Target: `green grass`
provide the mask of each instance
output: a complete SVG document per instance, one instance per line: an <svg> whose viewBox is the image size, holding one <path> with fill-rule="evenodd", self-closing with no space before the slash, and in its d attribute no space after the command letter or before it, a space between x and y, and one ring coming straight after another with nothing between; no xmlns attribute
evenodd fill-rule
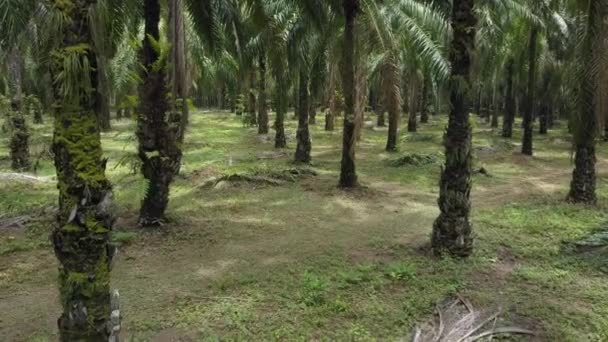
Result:
<svg viewBox="0 0 608 342"><path fill-rule="evenodd" d="M113 287L120 290L125 333L129 341L168 340L180 338L205 341L228 340L407 340L414 326L432 317L437 302L458 294L470 299L476 307L499 305L505 309L504 320L538 331L540 341L598 341L608 339L608 277L603 271L608 257L603 253L579 253L570 244L606 227L608 220L608 150L605 143L598 148L598 206L592 207L573 205L564 202L571 172L569 139L563 129L552 130L548 136L535 136L535 158L518 155L520 132L510 142L500 138L499 132L480 122L474 125L475 167L485 167L492 177L474 176L472 223L476 234L475 254L467 260L433 259L427 251L432 224L439 211L436 204L440 163L391 168L390 162L404 155L434 155L441 161L445 116L437 117L415 134L402 132L398 154L383 152L386 132L366 129L357 149L357 169L364 189L345 193L336 188L340 158L340 132L323 132L321 122L312 128L314 177L305 177L280 186L244 185L219 190L201 186L212 177L231 174L277 173L290 168L295 145L295 120L287 121L288 150L274 151L273 137L259 138L254 128L244 128L239 118L230 114L194 111L185 144L182 172L172 186L168 215L172 221L157 231L137 228L137 214L146 185L137 169L133 121L114 122L114 131L102 134L104 151L109 160L107 173L114 186L119 217L112 238L120 250L113 269ZM49 341L56 338L55 318L59 309L56 286L57 264L48 240L53 214L47 208L57 202L53 178L47 183L1 182L0 218L32 214L39 218L22 227L0 231L0 311L11 315L0 314L0 335L12 341ZM34 126L34 151L42 151L51 139L51 125ZM37 175L52 177L55 171L48 155L39 160ZM7 138L0 135L0 155L6 155ZM7 158L0 159L0 172L10 172Z"/></svg>

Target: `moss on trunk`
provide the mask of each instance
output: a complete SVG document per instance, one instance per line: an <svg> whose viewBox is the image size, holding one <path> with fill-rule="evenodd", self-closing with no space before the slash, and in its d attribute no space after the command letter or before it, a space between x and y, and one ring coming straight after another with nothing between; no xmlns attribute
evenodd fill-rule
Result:
<svg viewBox="0 0 608 342"><path fill-rule="evenodd" d="M160 225L165 218L165 212L168 202L169 188L174 176L179 170L182 154L178 144L180 137L181 117L182 113L179 109L169 113L169 106L165 81L166 77L166 66L158 66L159 52L153 46L151 39L159 41L160 5L159 0L145 0L144 4L145 24L145 38L143 42L142 59L143 70L142 75L143 82L140 87L140 115L138 116L137 135L139 143L138 150L138 155L142 162L142 172L148 183L144 199L140 211L139 223L145 226Z"/></svg>
<svg viewBox="0 0 608 342"><path fill-rule="evenodd" d="M31 165L29 154L29 139L30 137L24 116L18 112L13 112L9 119L10 124L11 136L9 145L11 162L11 168L16 171L26 171L30 169Z"/></svg>
<svg viewBox="0 0 608 342"><path fill-rule="evenodd" d="M68 2L56 0L52 2L52 10L59 11L69 19L69 25L64 26L62 45L52 52L52 73L56 81L53 85L55 118L52 148L57 175L59 195L59 210L52 236L53 247L60 264L59 271L59 285L63 312L58 322L61 341L105 341L116 332L111 322L110 277L110 268L113 251L110 244L110 235L114 219L111 208L112 202L112 188L105 175L106 161L102 155L99 121L94 110L96 97L91 90L97 83L96 56L90 44L92 40L88 18L89 7L94 1L77 0ZM83 67L79 70L68 70L64 67L74 63ZM59 76L74 72L72 78Z"/></svg>

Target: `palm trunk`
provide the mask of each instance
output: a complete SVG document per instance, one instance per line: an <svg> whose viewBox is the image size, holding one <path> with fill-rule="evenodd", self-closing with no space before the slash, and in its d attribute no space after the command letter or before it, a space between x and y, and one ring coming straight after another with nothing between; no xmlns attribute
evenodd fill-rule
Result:
<svg viewBox="0 0 608 342"><path fill-rule="evenodd" d="M314 125L316 124L316 120L317 110L314 98L311 98L309 102L309 123L310 125Z"/></svg>
<svg viewBox="0 0 608 342"><path fill-rule="evenodd" d="M295 155L295 162L308 163L311 161L310 151L311 153L311 143L309 129L309 83L309 78L307 72L304 67L301 67L299 81L299 95L298 118L298 125L296 137L297 139L297 145Z"/></svg>
<svg viewBox="0 0 608 342"><path fill-rule="evenodd" d="M29 170L31 166L29 155L29 139L30 137L24 116L18 112L13 112L10 118L10 122L12 134L10 141L10 148L11 168L16 171L20 172Z"/></svg>
<svg viewBox="0 0 608 342"><path fill-rule="evenodd" d="M539 110L539 133L540 135L544 135L548 134L548 119L549 121L548 114L548 108L545 104L541 104L541 106Z"/></svg>
<svg viewBox="0 0 608 342"><path fill-rule="evenodd" d="M415 76L414 76L411 83L409 88L410 92L410 100L408 122L408 132L417 132L417 115L418 107L417 109L418 101L418 85Z"/></svg>
<svg viewBox="0 0 608 342"><path fill-rule="evenodd" d="M25 171L30 168L29 149L29 134L25 118L23 112L26 107L23 102L22 79L22 64L21 53L17 48L13 48L9 56L10 88L12 94L11 105L11 110L9 122L11 129L11 136L9 145L11 162L11 168L16 171Z"/></svg>
<svg viewBox="0 0 608 342"><path fill-rule="evenodd" d="M97 98L95 102L97 107L95 108L100 124L101 131L109 131L111 128L111 120L110 113L109 94L110 88L108 79L106 73L108 67L107 58L98 55L97 57L98 73L97 71L98 79L96 93Z"/></svg>
<svg viewBox="0 0 608 342"><path fill-rule="evenodd" d="M327 112L325 116L325 131L333 131L335 124L335 116L338 109L337 101L336 96L336 68L333 63L330 65L328 94L329 100Z"/></svg>
<svg viewBox="0 0 608 342"><path fill-rule="evenodd" d="M188 102L189 90L187 78L186 44L184 20L184 13L182 0L170 0L169 5L169 39L171 43L170 66L171 96L172 95L170 120L177 123L179 128L177 134L177 138L180 143L183 143L187 126L189 119L189 113Z"/></svg>
<svg viewBox="0 0 608 342"><path fill-rule="evenodd" d="M541 91L541 99L539 109L539 135L545 135L548 133L549 115L549 108L550 96L549 92L550 90L551 76L550 71L546 70L543 74L542 86Z"/></svg>
<svg viewBox="0 0 608 342"><path fill-rule="evenodd" d="M420 102L421 118L420 122L423 123L428 123L429 118L428 109L428 92L429 90L428 77L424 76L423 79L423 85L421 97Z"/></svg>
<svg viewBox="0 0 608 342"><path fill-rule="evenodd" d="M277 71L277 75L276 80L277 84L276 95L276 114L274 126L275 130L275 148L286 148L286 138L285 134L284 125L285 116L287 112L288 104L288 94L287 83L284 77L280 71Z"/></svg>
<svg viewBox="0 0 608 342"><path fill-rule="evenodd" d="M596 80L598 76L598 71L594 62L596 56L600 50L601 45L594 44L601 33L600 27L608 16L607 6L601 1L590 1L588 13L588 26L583 49L583 74L581 78L579 108L579 114L574 134L575 154L575 166L569 192L568 199L572 202L578 203L593 204L597 202L596 189L596 137L598 129L598 120L594 101Z"/></svg>
<svg viewBox="0 0 608 342"><path fill-rule="evenodd" d="M471 66L471 54L474 50L476 19L474 13L474 0L461 0L454 3L452 11L452 23L453 36L450 48L451 75L450 86L450 94L451 108L447 130L444 139L446 162L441 175L440 185L439 208L441 212L433 225L432 244L433 250L436 255L442 255L446 252L453 256L466 257L472 253L473 243L472 228L469 221L470 209L471 176L472 158L472 131L469 121L468 107L466 103L467 95L471 90L470 74Z"/></svg>
<svg viewBox="0 0 608 342"><path fill-rule="evenodd" d="M343 4L345 19L344 44L343 71L343 87L345 102L343 138L343 144L340 175L339 186L343 188L350 188L357 186L357 179L355 161L356 118L355 117L355 65L354 61L355 45L355 19L359 9L359 0L344 0Z"/></svg>
<svg viewBox="0 0 608 342"><path fill-rule="evenodd" d="M512 133L515 116L515 108L516 104L513 92L513 81L514 65L514 61L511 57L507 63L506 75L506 80L507 86L505 102L505 114L503 118L503 122L502 135L505 138L512 138Z"/></svg>
<svg viewBox="0 0 608 342"><path fill-rule="evenodd" d="M392 57L385 62L383 73L384 104L387 108L389 116L389 122L387 142L386 147L386 151L393 152L398 150L398 133L400 117L401 99L401 90L399 76L399 69L396 59Z"/></svg>
<svg viewBox="0 0 608 342"><path fill-rule="evenodd" d="M259 57L259 71L260 77L258 91L258 134L267 134L269 130L268 123L269 122L266 95L266 64L265 57Z"/></svg>
<svg viewBox="0 0 608 342"><path fill-rule="evenodd" d="M247 80L247 88L246 86L247 91L245 111L246 115L246 122L249 126L253 126L257 125L256 106L256 98L255 94L256 80L256 76L255 67L251 65L249 74Z"/></svg>
<svg viewBox="0 0 608 342"><path fill-rule="evenodd" d="M475 114L479 117L483 116L482 115L481 109L482 105L482 83L480 82L478 82L477 88L477 95L475 105Z"/></svg>
<svg viewBox="0 0 608 342"><path fill-rule="evenodd" d="M535 99L536 71L536 49L538 33L538 29L534 27L530 31L528 56L529 60L529 66L527 90L526 101L523 123L523 127L524 131L522 145L522 153L531 156L533 155L533 114Z"/></svg>
<svg viewBox="0 0 608 342"><path fill-rule="evenodd" d="M377 107L376 113L377 111L377 124L376 122L377 127L384 127L386 126L385 119L385 111L382 104Z"/></svg>
<svg viewBox="0 0 608 342"><path fill-rule="evenodd" d="M368 92L366 87L367 85L367 77L364 66L357 65L355 75L355 102L354 106L355 110L356 128L355 134L357 142L361 140L364 126L365 122L365 112L366 100Z"/></svg>
<svg viewBox="0 0 608 342"><path fill-rule="evenodd" d="M79 83L68 85L73 90L67 94L63 91L68 84L53 83L55 124L52 147L57 176L59 193L59 210L52 238L55 254L59 261L59 285L63 312L58 321L60 341L108 341L111 335L116 335L119 328L118 311L112 311L110 289L110 266L113 253L110 243L110 236L114 218L110 210L112 199L111 186L105 175L106 162L101 148L99 123L95 110L96 95L88 90L96 88L98 75L96 53L90 48L93 44L87 10L96 1L72 1L72 7L65 7L64 1L54 0L50 3L69 19L62 28L62 43L54 52L52 72L54 79L66 72L65 67L77 61L78 66L91 65L88 69L83 68L75 74Z"/></svg>
<svg viewBox="0 0 608 342"><path fill-rule="evenodd" d="M159 0L144 0L145 28L142 56L142 64L144 68L142 75L143 82L140 88L140 115L138 119L137 135L139 143L138 154L142 162L142 172L148 184L140 212L139 222L143 226L150 226L162 224L168 202L170 184L174 176L178 172L182 154L178 144L180 128L180 119L167 114L170 108L167 98L167 91L165 83L165 68L157 68L153 66L160 57L150 39L159 40L160 6Z"/></svg>
<svg viewBox="0 0 608 342"><path fill-rule="evenodd" d="M493 82L492 103L491 128L498 128L499 124L498 121L498 116L499 112L498 111L497 90L497 85L496 78L495 76Z"/></svg>

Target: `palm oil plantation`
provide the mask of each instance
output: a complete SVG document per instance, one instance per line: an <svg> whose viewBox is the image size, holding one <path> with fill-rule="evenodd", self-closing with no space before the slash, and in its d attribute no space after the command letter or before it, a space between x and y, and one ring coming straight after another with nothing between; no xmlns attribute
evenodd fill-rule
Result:
<svg viewBox="0 0 608 342"><path fill-rule="evenodd" d="M505 341L608 341L608 0L0 0L0 341L412 341L416 342Z"/></svg>

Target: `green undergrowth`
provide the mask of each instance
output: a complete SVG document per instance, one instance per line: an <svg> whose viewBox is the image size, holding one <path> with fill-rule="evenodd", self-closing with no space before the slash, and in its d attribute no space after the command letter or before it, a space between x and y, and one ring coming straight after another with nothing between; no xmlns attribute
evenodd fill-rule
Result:
<svg viewBox="0 0 608 342"><path fill-rule="evenodd" d="M313 177L296 177L276 186L250 186L210 189L202 186L209 179L232 175L282 177L297 166L292 164L296 122L287 114L288 149L275 151L273 133L259 137L255 128L244 128L239 117L229 113L193 111L184 146L183 168L172 185L167 225L150 231L137 227L137 213L147 185L138 170L132 120L113 121L113 130L102 134L104 155L108 158L107 175L113 184L119 219L111 237L120 250L112 271L112 287L120 289L125 341L175 340L339 340L343 341L408 340L413 327L433 317L436 303L457 295L470 299L476 308L502 306L505 322L537 331L540 341L608 341L608 276L605 271L607 249L579 250L572 245L605 229L608 222L608 143L598 147L598 206L588 207L564 202L571 171L571 147L564 126L544 136L535 135L535 157L519 155L520 129L510 141L500 137L500 131L478 121L474 126L474 166L486 169L492 177L473 176L472 224L476 235L475 254L467 260L434 259L427 248L433 220L437 217L438 180L443 159L442 138L447 117L434 117L416 133L401 133L398 153L384 152L387 132L365 129L357 148L357 169L363 189L346 192L336 189L340 160L341 131L324 132L321 114L312 129L312 169L318 174ZM11 308L11 316L0 315L0 335L12 341L51 341L56 339L56 321L46 316L58 313L57 266L48 238L54 214L42 208L55 206L57 193L51 157L40 158L38 176L51 177L49 182L1 182L0 219L35 213L35 222L0 232L0 308ZM50 141L52 123L47 117L46 124L33 128L37 151ZM388 165L404 156L421 156L403 168ZM6 136L0 135L0 155L7 155ZM10 160L1 158L0 172L9 172Z"/></svg>

